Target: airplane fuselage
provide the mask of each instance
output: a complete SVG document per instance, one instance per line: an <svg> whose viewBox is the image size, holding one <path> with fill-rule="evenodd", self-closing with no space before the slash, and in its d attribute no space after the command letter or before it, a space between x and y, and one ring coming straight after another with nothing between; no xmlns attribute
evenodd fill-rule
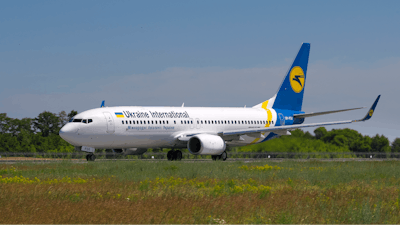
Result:
<svg viewBox="0 0 400 225"><path fill-rule="evenodd" d="M279 126L284 124L289 125L293 124L293 117L287 114L293 114L293 112L286 110L288 112L277 112L273 109L220 107L213 108L209 107L108 107L89 110L76 115L72 121L63 127L61 134L67 141L76 146L85 146L97 148L107 148L111 149L124 148L151 148L174 147L182 148L186 147L186 143L177 141L178 136L188 134L204 133L217 135L219 132ZM241 136L241 140L233 140L227 143L228 146L241 146L263 142L279 135L272 133L264 133L262 137L257 137L246 135Z"/></svg>

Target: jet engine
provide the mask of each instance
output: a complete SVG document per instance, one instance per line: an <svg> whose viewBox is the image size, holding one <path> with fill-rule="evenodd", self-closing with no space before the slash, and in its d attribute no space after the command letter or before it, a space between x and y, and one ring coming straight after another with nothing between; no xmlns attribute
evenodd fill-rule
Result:
<svg viewBox="0 0 400 225"><path fill-rule="evenodd" d="M219 155L223 153L225 151L226 147L225 141L219 136L207 134L199 134L190 138L188 142L187 147L190 152L191 153L195 155Z"/></svg>

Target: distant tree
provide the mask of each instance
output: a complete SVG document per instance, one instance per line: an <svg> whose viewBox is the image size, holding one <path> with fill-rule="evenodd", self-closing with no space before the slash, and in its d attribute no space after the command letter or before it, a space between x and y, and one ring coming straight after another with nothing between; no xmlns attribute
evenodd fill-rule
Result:
<svg viewBox="0 0 400 225"><path fill-rule="evenodd" d="M308 131L305 132L303 137L309 139L314 139L315 137Z"/></svg>
<svg viewBox="0 0 400 225"><path fill-rule="evenodd" d="M393 142L391 146L391 151L394 152L400 152L400 138L396 138Z"/></svg>
<svg viewBox="0 0 400 225"><path fill-rule="evenodd" d="M315 138L317 139L321 139L328 133L325 127L320 127L314 130Z"/></svg>
<svg viewBox="0 0 400 225"><path fill-rule="evenodd" d="M50 133L54 134L58 134L60 128L59 127L59 118L54 114L50 112L46 111L45 111L41 113L40 113L36 119L35 117L33 124L35 128L41 132L43 137L48 137Z"/></svg>
<svg viewBox="0 0 400 225"><path fill-rule="evenodd" d="M64 126L69 120L69 118L66 112L65 111L61 111L58 115L59 118L60 128Z"/></svg>
<svg viewBox="0 0 400 225"><path fill-rule="evenodd" d="M291 131L291 136L296 137L303 137L304 135L304 131L300 129L296 129Z"/></svg>
<svg viewBox="0 0 400 225"><path fill-rule="evenodd" d="M390 146L388 138L387 139L384 135L380 135L376 134L372 139L371 145L372 151L377 152L390 152Z"/></svg>
<svg viewBox="0 0 400 225"><path fill-rule="evenodd" d="M336 135L333 139L331 143L336 145L340 147L343 147L348 146L348 141L347 137L346 137L343 135Z"/></svg>
<svg viewBox="0 0 400 225"><path fill-rule="evenodd" d="M9 122L11 119L12 118L8 118L6 113L0 113L0 133L7 133L9 130Z"/></svg>
<svg viewBox="0 0 400 225"><path fill-rule="evenodd" d="M72 120L70 119L73 118L76 114L77 116L78 112L74 110L72 110L68 115L68 121Z"/></svg>

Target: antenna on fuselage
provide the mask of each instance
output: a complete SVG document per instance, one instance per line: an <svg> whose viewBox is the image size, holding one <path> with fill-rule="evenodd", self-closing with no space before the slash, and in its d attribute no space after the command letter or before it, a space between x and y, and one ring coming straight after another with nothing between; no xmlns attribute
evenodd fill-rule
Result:
<svg viewBox="0 0 400 225"><path fill-rule="evenodd" d="M184 103L183 103L181 107L184 107Z"/></svg>

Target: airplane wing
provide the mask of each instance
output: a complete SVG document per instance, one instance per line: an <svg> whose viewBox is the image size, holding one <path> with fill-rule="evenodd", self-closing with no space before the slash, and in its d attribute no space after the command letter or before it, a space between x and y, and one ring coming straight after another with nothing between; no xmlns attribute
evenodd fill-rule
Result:
<svg viewBox="0 0 400 225"><path fill-rule="evenodd" d="M354 108L338 110L329 111L319 112L306 113L300 114L294 114L293 117L296 118L303 118L315 116L324 115L334 113L342 112L347 111L361 109L366 107L357 107L359 108Z"/></svg>
<svg viewBox="0 0 400 225"><path fill-rule="evenodd" d="M236 135L255 134L267 132L277 132L281 133L286 131L289 130L300 128L312 127L321 126L336 125L345 124L349 124L355 122L359 122L369 120L372 116L378 102L380 98L380 95L379 95L364 118L357 120L351 120L341 121L329 122L317 123L305 124L281 126L272 127L268 128L250 129L231 131L218 133L219 136L231 136Z"/></svg>

